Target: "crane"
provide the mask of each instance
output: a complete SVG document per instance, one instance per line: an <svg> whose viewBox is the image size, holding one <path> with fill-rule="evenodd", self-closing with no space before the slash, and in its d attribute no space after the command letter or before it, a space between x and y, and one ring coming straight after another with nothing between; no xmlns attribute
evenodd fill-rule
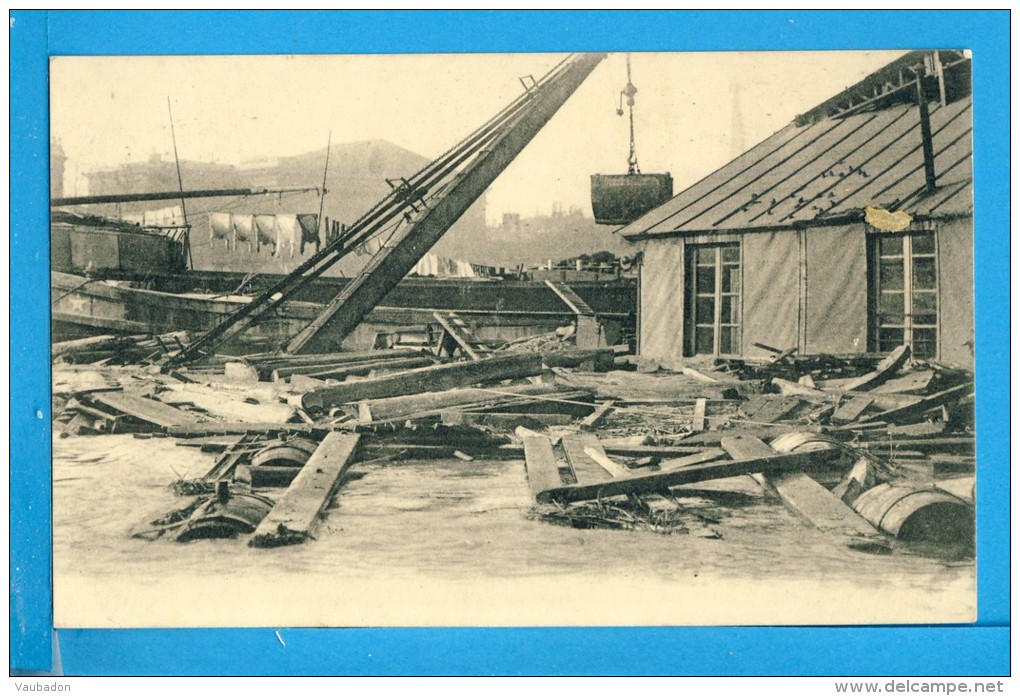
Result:
<svg viewBox="0 0 1020 696"><path fill-rule="evenodd" d="M570 55L540 79L521 79L525 91L473 133L411 177L389 180L391 192L336 238L301 265L163 364L164 371L209 356L217 346L249 327L369 239L391 231L388 242L322 311L287 343L286 352L294 354L335 350L367 315L386 296L524 148L605 57L603 52Z"/></svg>

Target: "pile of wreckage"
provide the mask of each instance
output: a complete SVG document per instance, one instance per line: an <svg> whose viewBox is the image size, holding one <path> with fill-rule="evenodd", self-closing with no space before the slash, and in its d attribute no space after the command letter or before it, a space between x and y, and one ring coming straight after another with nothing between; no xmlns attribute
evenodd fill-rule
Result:
<svg viewBox="0 0 1020 696"><path fill-rule="evenodd" d="M200 477L175 480L170 487L187 501L159 519L144 524L136 536L178 540L249 535L251 546L276 546L309 541L354 466L403 459L524 460L535 520L586 528L618 528L683 534L686 520L683 486L749 475L803 520L857 550L883 553L908 543L973 552L975 443L973 374L912 358L906 345L885 356L798 356L795 350L774 350L771 360L714 359L669 372L630 354L626 346L579 350L569 329L496 347L477 341L463 322L445 322L431 350L398 349L320 354L216 355L167 373L159 371L160 357L187 343L187 335L96 339L54 345L55 427L62 437L127 432L139 438L166 437L216 455L215 463ZM148 368L114 366L118 356L136 358L147 351Z"/></svg>

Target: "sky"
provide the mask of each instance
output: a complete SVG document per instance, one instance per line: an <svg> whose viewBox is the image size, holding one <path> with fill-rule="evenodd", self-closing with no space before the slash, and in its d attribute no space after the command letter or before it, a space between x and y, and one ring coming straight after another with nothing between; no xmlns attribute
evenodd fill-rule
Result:
<svg viewBox="0 0 1020 696"><path fill-rule="evenodd" d="M87 194L82 172L146 160L154 154L173 158L167 102L169 96L180 158L241 165L324 148L331 132L334 144L380 138L433 159L477 128L522 92L520 76L540 77L564 57L560 54L431 54L427 55L292 56L54 57L51 61L51 135L60 142L68 158L65 191L70 196ZM898 57L903 51L833 51L825 52L632 53L632 80L637 88L635 115L637 156L643 173L672 172L677 193L789 123L792 119ZM620 92L626 84L626 53L609 55L487 192L488 219L497 222L505 211L528 215L548 213L555 204L580 208L590 217L590 174L626 173L629 142L627 118L616 115Z"/></svg>

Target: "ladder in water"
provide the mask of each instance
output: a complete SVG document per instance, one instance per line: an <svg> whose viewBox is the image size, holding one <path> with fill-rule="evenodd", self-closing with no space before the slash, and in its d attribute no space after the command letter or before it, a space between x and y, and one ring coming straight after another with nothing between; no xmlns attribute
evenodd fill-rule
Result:
<svg viewBox="0 0 1020 696"><path fill-rule="evenodd" d="M433 313L433 316L440 325L442 329L435 346L436 353L440 357L453 357L458 349L472 360L480 360L493 354L493 349L477 338L461 317L454 312L443 313L438 311Z"/></svg>
<svg viewBox="0 0 1020 696"><path fill-rule="evenodd" d="M576 320L575 341L578 349L592 349L605 346L606 342L601 322L593 309L571 288L565 283L546 279L545 284L552 289L568 308L575 314Z"/></svg>

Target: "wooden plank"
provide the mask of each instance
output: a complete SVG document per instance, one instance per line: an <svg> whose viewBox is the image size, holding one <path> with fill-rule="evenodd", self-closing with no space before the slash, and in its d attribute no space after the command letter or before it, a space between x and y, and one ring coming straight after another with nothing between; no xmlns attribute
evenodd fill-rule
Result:
<svg viewBox="0 0 1020 696"><path fill-rule="evenodd" d="M921 393L927 390L934 378L935 370L913 370L900 377L895 377L869 391L874 394Z"/></svg>
<svg viewBox="0 0 1020 696"><path fill-rule="evenodd" d="M600 405L589 415L582 420L579 424L580 430L593 430L599 426L602 422L615 407L615 401L609 400Z"/></svg>
<svg viewBox="0 0 1020 696"><path fill-rule="evenodd" d="M327 435L292 482L284 495L258 526L250 542L254 547L269 547L299 543L312 539L318 523L338 488L343 474L353 460L360 436L356 434L343 434L334 432Z"/></svg>
<svg viewBox="0 0 1020 696"><path fill-rule="evenodd" d="M936 394L923 398L912 404L874 414L860 419L859 423L866 423L874 421L882 421L888 423L898 423L920 417L926 412L957 400L974 392L974 384L963 384L945 390Z"/></svg>
<svg viewBox="0 0 1020 696"><path fill-rule="evenodd" d="M852 422L858 419L863 413L874 401L873 397L861 395L862 396L855 396L845 403L839 406L830 418L831 422L843 424Z"/></svg>
<svg viewBox="0 0 1020 696"><path fill-rule="evenodd" d="M501 413L469 412L453 410L442 411L441 418L443 425L465 425L486 426L498 429L511 431L522 425L558 426L567 425L574 421L574 417L569 414L549 413Z"/></svg>
<svg viewBox="0 0 1020 696"><path fill-rule="evenodd" d="M813 388L794 382L776 377L771 380L772 384L778 388L781 394L791 396L797 396L813 402L830 402L838 398L838 395Z"/></svg>
<svg viewBox="0 0 1020 696"><path fill-rule="evenodd" d="M162 402L121 392L93 392L85 398L115 411L164 428L174 426L195 424L199 422L198 417Z"/></svg>
<svg viewBox="0 0 1020 696"><path fill-rule="evenodd" d="M632 474L628 469L610 458L600 446L590 446L584 448L584 453L593 461L601 467L613 478L623 478L628 477Z"/></svg>
<svg viewBox="0 0 1020 696"><path fill-rule="evenodd" d="M542 372L542 357L537 354L525 353L487 358L479 361L461 362L430 366L323 388L306 393L301 400L305 410L324 409L344 403L465 387L479 383L532 376Z"/></svg>
<svg viewBox="0 0 1020 696"><path fill-rule="evenodd" d="M705 421L707 406L707 400L704 398L699 398L695 400L694 412L691 425L692 431L697 432L705 431Z"/></svg>
<svg viewBox="0 0 1020 696"><path fill-rule="evenodd" d="M593 448L601 451L602 447L595 435L591 433L571 433L563 436L562 445L566 458L574 473L577 483L592 483L607 480L613 478L605 469L596 463L584 450Z"/></svg>
<svg viewBox="0 0 1020 696"><path fill-rule="evenodd" d="M459 410L474 407L496 406L521 402L531 397L544 396L559 398L568 393L577 394L577 390L570 390L553 385L533 385L529 384L498 388L493 390L474 388L453 389L441 391L433 391L417 394L361 401L357 405L346 409L364 421L382 421L421 414L439 414L446 410L455 408Z"/></svg>
<svg viewBox="0 0 1020 696"><path fill-rule="evenodd" d="M696 380L707 383L714 383L719 382L719 379L707 375L702 372L695 369L695 368L685 366L680 368L681 373Z"/></svg>
<svg viewBox="0 0 1020 696"><path fill-rule="evenodd" d="M542 436L525 436L523 440L526 467L529 486L533 496L537 499L540 493L546 490L558 487L562 484L555 455L549 438Z"/></svg>
<svg viewBox="0 0 1020 696"><path fill-rule="evenodd" d="M867 391L879 385L892 377L906 362L910 356L910 348L905 344L895 349L877 365L875 370L852 380L842 386L845 391Z"/></svg>
<svg viewBox="0 0 1020 696"><path fill-rule="evenodd" d="M277 370L273 372L273 379L277 380L286 374L300 374L319 379L333 379L340 380L352 376L365 376L383 370L402 370L426 367L435 364L435 360L425 356L408 358L390 359L370 362L360 362L349 365L338 365L309 367L305 366L292 367L285 371Z"/></svg>
<svg viewBox="0 0 1020 696"><path fill-rule="evenodd" d="M667 471L709 462L714 461L728 455L725 451L719 448L707 448L700 452L683 457L667 459L659 462L659 467L660 471Z"/></svg>
<svg viewBox="0 0 1020 696"><path fill-rule="evenodd" d="M770 395L756 395L739 408L738 413L746 419L758 423L769 424L786 416L800 406L802 402L799 398Z"/></svg>
<svg viewBox="0 0 1020 696"><path fill-rule="evenodd" d="M675 486L760 472L774 473L825 468L835 454L833 450L779 454L736 461L713 462L682 467L666 471L643 474L589 484L574 484L544 491L538 498L539 502L557 501L564 503L637 493L652 493Z"/></svg>
<svg viewBox="0 0 1020 696"><path fill-rule="evenodd" d="M256 433L301 432L307 433L317 430L331 430L331 426L302 423L263 423L241 422L211 422L174 425L167 427L167 433L174 437L188 438L235 434Z"/></svg>
<svg viewBox="0 0 1020 696"><path fill-rule="evenodd" d="M849 546L856 549L874 551L889 550L888 543L874 527L804 472L800 471L762 472L767 483L776 491L783 502L794 514L822 531L849 537ZM775 450L758 438L745 437L724 438L721 445L731 456L738 458L766 457Z"/></svg>

